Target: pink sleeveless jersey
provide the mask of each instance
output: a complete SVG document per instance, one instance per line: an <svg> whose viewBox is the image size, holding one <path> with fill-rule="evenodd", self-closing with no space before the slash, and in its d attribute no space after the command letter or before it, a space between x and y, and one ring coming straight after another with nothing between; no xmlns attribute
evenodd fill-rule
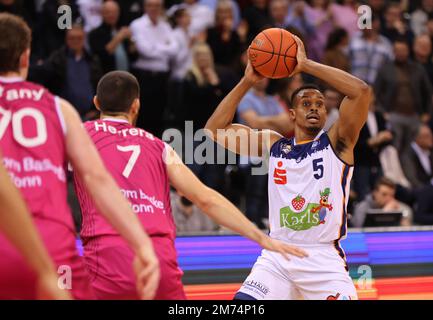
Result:
<svg viewBox="0 0 433 320"><path fill-rule="evenodd" d="M85 122L85 127L96 146L107 168L119 186L123 195L127 198L149 236L154 237L167 237L174 241L175 235L175 225L171 212L168 177L163 157L165 146L163 142L144 130L132 126L125 121L114 119L106 119L95 121ZM114 236L118 234L97 211L84 189L79 179L75 176L76 189L83 216L81 236L85 245L88 240L102 236Z"/></svg>
<svg viewBox="0 0 433 320"><path fill-rule="evenodd" d="M49 253L55 264L56 269L62 266L69 266L72 271L72 294L75 299L94 299L94 294L89 284L89 278L82 259L77 253L75 229L67 201L65 127L59 106L58 99L41 86L24 81L18 78L13 79L0 77L0 147L4 163L14 183L20 190L33 217L34 222ZM0 236L0 299L36 299L35 282L35 276L29 268L21 255L1 233Z"/></svg>
<svg viewBox="0 0 433 320"><path fill-rule="evenodd" d="M44 88L35 84L17 79L0 78L0 146L2 150L4 164L16 186L20 189L34 217L54 221L64 225L74 231L74 227L67 201L66 175L65 128L57 99Z"/></svg>

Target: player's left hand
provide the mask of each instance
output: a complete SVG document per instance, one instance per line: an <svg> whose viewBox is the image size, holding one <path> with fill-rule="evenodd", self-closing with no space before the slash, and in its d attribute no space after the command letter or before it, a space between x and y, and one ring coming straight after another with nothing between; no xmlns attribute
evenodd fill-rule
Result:
<svg viewBox="0 0 433 320"><path fill-rule="evenodd" d="M289 256L292 255L298 257L303 258L308 256L307 252L295 246L289 245L281 241L274 239L273 239L268 236L266 236L266 237L262 244L261 244L263 248L272 251L281 253L286 260L290 260Z"/></svg>
<svg viewBox="0 0 433 320"><path fill-rule="evenodd" d="M291 73L289 77L293 77L295 75L304 71L304 66L305 64L308 60L306 53L305 47L301 39L295 35L292 36L295 40L297 44L297 53L296 57L297 61L297 65L293 72Z"/></svg>
<svg viewBox="0 0 433 320"><path fill-rule="evenodd" d="M245 71L244 79L248 81L250 84L254 84L264 79L265 78L256 71L254 69L248 57L248 62ZM249 56L248 52L247 55Z"/></svg>
<svg viewBox="0 0 433 320"><path fill-rule="evenodd" d="M160 276L159 262L152 247L150 246L145 246L136 252L136 256L133 264L137 282L137 291L140 298L144 300L149 300L153 299L159 286Z"/></svg>

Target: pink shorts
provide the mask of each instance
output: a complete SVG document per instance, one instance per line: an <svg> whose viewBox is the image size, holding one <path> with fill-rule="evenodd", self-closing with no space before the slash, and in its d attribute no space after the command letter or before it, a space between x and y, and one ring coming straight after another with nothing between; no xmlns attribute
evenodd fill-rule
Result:
<svg viewBox="0 0 433 320"><path fill-rule="evenodd" d="M74 232L70 229L63 225L53 221L38 219L33 219L36 225L48 251L54 262L56 268L59 272L60 283L66 286L70 286L71 293L75 299L95 299L95 296L91 288L87 271L85 267L83 258L79 256L76 246L76 240ZM36 279L35 273L29 267L22 256L1 233L0 236L0 299L36 299L35 283Z"/></svg>
<svg viewBox="0 0 433 320"><path fill-rule="evenodd" d="M132 264L134 258L134 254L124 240L117 236L104 236L104 237L92 240L86 243L84 247L84 254L86 263L91 279L91 283L97 299L110 300L117 300L124 299L133 300L138 299L136 288L136 282ZM154 248L159 259L161 278L155 300L185 300L186 298L181 280L183 273L180 269L177 262L177 256L173 242L171 239L163 237L151 237Z"/></svg>

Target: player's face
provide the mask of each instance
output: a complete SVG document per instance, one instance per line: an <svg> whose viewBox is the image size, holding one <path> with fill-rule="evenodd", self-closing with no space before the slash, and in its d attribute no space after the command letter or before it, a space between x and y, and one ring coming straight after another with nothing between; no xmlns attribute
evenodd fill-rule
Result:
<svg viewBox="0 0 433 320"><path fill-rule="evenodd" d="M307 89L299 92L296 98L296 106L290 110L290 115L296 126L312 134L318 133L324 126L327 116L327 112L325 106L325 99L322 93L317 90L313 89Z"/></svg>

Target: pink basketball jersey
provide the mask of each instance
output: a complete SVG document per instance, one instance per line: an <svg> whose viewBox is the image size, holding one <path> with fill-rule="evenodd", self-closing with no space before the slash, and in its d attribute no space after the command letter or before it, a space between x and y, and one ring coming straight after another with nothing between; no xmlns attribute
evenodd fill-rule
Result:
<svg viewBox="0 0 433 320"><path fill-rule="evenodd" d="M63 224L74 232L74 226L67 202L66 169L65 127L58 100L43 87L23 80L19 78L6 78L0 77L0 147L2 151L4 163L14 183L20 190L33 216L37 218L48 219Z"/></svg>
<svg viewBox="0 0 433 320"><path fill-rule="evenodd" d="M132 126L126 121L114 119L85 122L84 126L97 148L107 168L119 186L123 195L127 198L146 231L150 236L175 238L175 226L171 211L169 191L169 184L167 172L163 157L165 146L163 142L144 130ZM83 216L81 236L84 242L93 238L106 235L119 235L97 211L89 197L85 191L79 178L75 176L76 189Z"/></svg>

